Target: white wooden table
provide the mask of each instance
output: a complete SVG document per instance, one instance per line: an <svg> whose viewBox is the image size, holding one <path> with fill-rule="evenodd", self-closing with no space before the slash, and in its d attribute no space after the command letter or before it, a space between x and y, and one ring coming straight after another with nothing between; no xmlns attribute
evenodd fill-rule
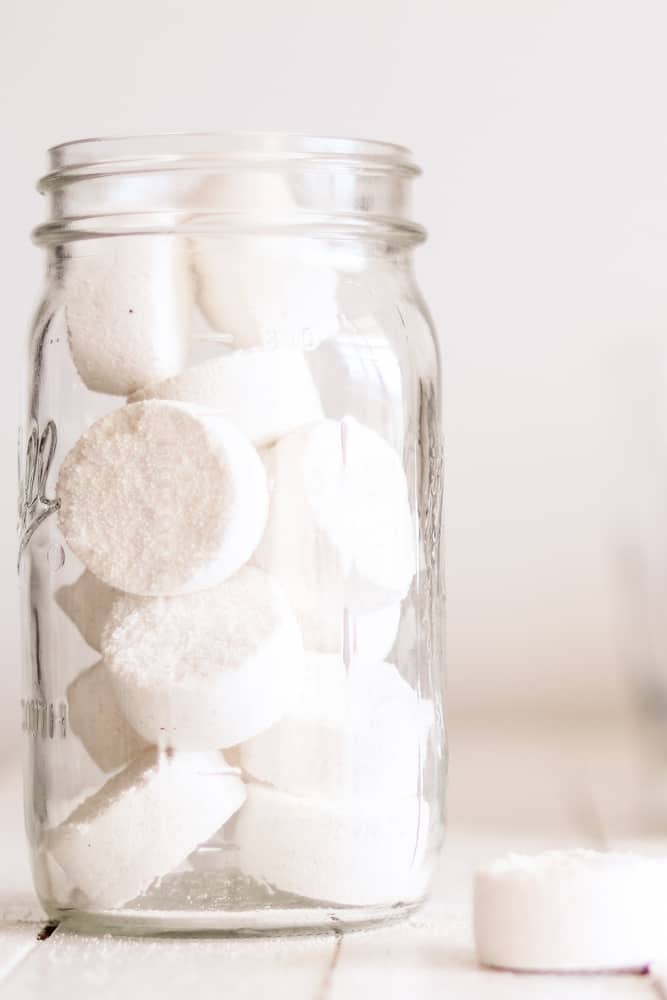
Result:
<svg viewBox="0 0 667 1000"><path fill-rule="evenodd" d="M450 834L431 902L405 924L346 935L252 939L124 939L75 935L58 927L52 934L33 894L23 841L20 775L15 765L0 772L0 1000L93 998L183 1000L275 1000L375 1000L522 998L667 998L667 986L657 970L649 975L520 975L482 970L475 964L470 927L471 873L479 862L505 850L536 850L556 846L632 846L667 855L667 764L648 766L631 727L607 729L514 725L501 729L469 723L451 727Z"/></svg>

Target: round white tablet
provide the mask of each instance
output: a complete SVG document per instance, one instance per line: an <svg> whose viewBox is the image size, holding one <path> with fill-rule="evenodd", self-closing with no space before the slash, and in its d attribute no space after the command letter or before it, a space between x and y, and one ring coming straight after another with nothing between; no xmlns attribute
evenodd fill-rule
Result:
<svg viewBox="0 0 667 1000"><path fill-rule="evenodd" d="M320 419L323 415L318 393L303 352L289 349L252 349L233 351L187 369L170 379L149 384L131 397L131 402L147 399L166 399L199 404L216 411L229 420L258 447L271 444L289 432Z"/></svg>
<svg viewBox="0 0 667 1000"><path fill-rule="evenodd" d="M241 767L252 777L295 795L330 797L360 797L365 801L418 794L425 755L425 741L433 719L433 707L430 701L422 700L391 663L356 663L348 670L340 656L308 653L300 698L278 723L241 746Z"/></svg>
<svg viewBox="0 0 667 1000"><path fill-rule="evenodd" d="M160 753L152 749L145 752L74 810L66 820L47 834L47 847L72 882L96 907L116 908L136 898L157 878L171 872L202 842L206 840L239 809L245 798L245 787L239 777L228 769L222 754Z"/></svg>
<svg viewBox="0 0 667 1000"><path fill-rule="evenodd" d="M235 347L290 347L308 350L336 332L339 326L337 294L337 272L323 241L292 235L276 236L255 234L218 237L197 237L193 244L193 261L197 277L198 299L203 312L214 328L229 336Z"/></svg>
<svg viewBox="0 0 667 1000"><path fill-rule="evenodd" d="M321 618L346 606L359 613L371 612L401 600L407 593L415 571L415 528L409 505L406 477L399 456L377 433L350 417L339 421L325 420L289 434L265 455L272 491L271 505L267 528L254 560L282 581L305 630L322 630Z"/></svg>
<svg viewBox="0 0 667 1000"><path fill-rule="evenodd" d="M124 766L147 747L147 743L129 725L121 712L116 699L108 670L104 662L100 661L78 675L67 688L68 720L70 729L81 741L92 759L102 771L111 772Z"/></svg>
<svg viewBox="0 0 667 1000"><path fill-rule="evenodd" d="M243 873L280 890L318 901L344 905L374 905L418 900L424 891L427 879L424 862L429 825L429 805L416 797L371 802L302 798L259 785L249 784L247 801L236 820L235 838L240 848L239 864Z"/></svg>
<svg viewBox="0 0 667 1000"><path fill-rule="evenodd" d="M643 970L664 949L665 891L667 887L667 860L648 858L636 854L578 849L546 852L532 856L512 854L489 863L476 872L474 886L474 930L478 959L482 964L505 969L548 972Z"/></svg>
<svg viewBox="0 0 667 1000"><path fill-rule="evenodd" d="M303 648L298 626L281 587L261 570L247 566L229 580L215 588L189 595L151 599L138 606L131 598L120 597L114 605L102 638L103 654L119 704L131 726L150 743L190 750L221 748L240 743L274 724L297 699L303 675Z"/></svg>
<svg viewBox="0 0 667 1000"><path fill-rule="evenodd" d="M89 389L116 395L128 395L150 380L172 375L184 366L187 354L193 294L188 262L182 240L172 236L119 236L89 243L67 262L64 283L65 311L71 355L82 380Z"/></svg>
<svg viewBox="0 0 667 1000"><path fill-rule="evenodd" d="M156 400L119 407L95 423L79 440L62 462L57 487L60 527L71 549L95 575L112 587L140 595L180 594L212 586L231 576L251 556L264 530L268 505L266 473L255 448L227 419L194 405Z"/></svg>

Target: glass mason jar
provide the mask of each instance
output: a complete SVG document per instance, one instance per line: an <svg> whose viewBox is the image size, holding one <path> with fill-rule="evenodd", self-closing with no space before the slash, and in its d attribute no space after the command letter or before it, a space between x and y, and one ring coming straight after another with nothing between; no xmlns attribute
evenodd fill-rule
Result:
<svg viewBox="0 0 667 1000"><path fill-rule="evenodd" d="M31 336L20 441L19 564L22 604L26 817L37 893L49 916L85 928L130 933L252 932L355 926L400 916L415 908L426 895L443 833L445 744L441 696L443 584L440 557L442 466L438 353L431 325L413 276L412 251L425 233L406 216L409 184L417 172L405 148L375 142L274 135L172 135L75 142L51 150L51 170L41 183L52 213L34 235L48 253L48 281Z"/></svg>

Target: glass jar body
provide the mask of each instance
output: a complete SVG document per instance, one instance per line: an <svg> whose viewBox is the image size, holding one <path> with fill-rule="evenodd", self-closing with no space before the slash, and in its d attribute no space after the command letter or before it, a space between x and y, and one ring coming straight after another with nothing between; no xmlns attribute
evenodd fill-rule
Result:
<svg viewBox="0 0 667 1000"><path fill-rule="evenodd" d="M49 915L81 927L131 933L245 933L361 924L396 917L416 907L427 891L443 828L445 747L441 687L442 580L439 550L442 458L437 350L404 247L291 233L188 232L163 229L56 242L49 250L48 288L30 339L25 406L20 434L19 572L22 595L26 819L37 892Z"/></svg>

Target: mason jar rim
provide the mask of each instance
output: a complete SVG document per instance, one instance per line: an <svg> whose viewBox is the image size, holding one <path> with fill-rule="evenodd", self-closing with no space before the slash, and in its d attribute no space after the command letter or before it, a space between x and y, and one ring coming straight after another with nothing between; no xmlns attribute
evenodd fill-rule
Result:
<svg viewBox="0 0 667 1000"><path fill-rule="evenodd" d="M165 170L183 168L196 169L200 163L203 169L214 163L267 165L301 161L324 162L380 172L397 172L415 175L421 172L413 160L411 151L405 146L380 140L279 132L242 131L214 132L173 131L130 135L83 138L57 144L48 149L51 170L39 180L38 187L41 192L67 182L76 173L112 174L124 168L132 167L134 172L158 168Z"/></svg>
<svg viewBox="0 0 667 1000"><path fill-rule="evenodd" d="M279 132L198 132L178 131L79 139L55 145L48 150L50 170L39 181L38 190L55 198L53 217L32 232L36 243L47 244L126 233L192 232L192 218L186 213L172 212L167 220L163 212L129 213L70 213L63 207L70 202L66 190L88 181L187 172L206 174L240 171L301 170L347 171L380 183L409 181L421 172L407 146L376 140ZM252 231L335 231L342 238L369 237L372 233L410 244L423 241L425 229L402 215L377 215L347 211L345 218L342 214L323 216L313 211L302 212L298 218L253 224ZM195 228L222 229L221 217L215 213L204 213L209 218L199 218ZM225 214L224 231L248 230L248 220Z"/></svg>

